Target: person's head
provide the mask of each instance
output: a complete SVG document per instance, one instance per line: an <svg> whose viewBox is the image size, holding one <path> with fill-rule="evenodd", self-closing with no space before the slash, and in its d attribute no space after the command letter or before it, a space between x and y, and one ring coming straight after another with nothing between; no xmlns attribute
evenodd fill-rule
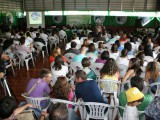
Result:
<svg viewBox="0 0 160 120"><path fill-rule="evenodd" d="M114 53L116 53L118 51L118 47L117 44L113 44L111 48L111 52Z"/></svg>
<svg viewBox="0 0 160 120"><path fill-rule="evenodd" d="M66 77L61 76L59 77L58 77L56 82L54 86L53 87L54 96L58 99L63 99L68 100L68 96L70 91L71 91L71 87L68 82Z"/></svg>
<svg viewBox="0 0 160 120"><path fill-rule="evenodd" d="M61 55L57 55L55 59L53 68L56 70L61 70L62 69L62 65L64 65L64 61Z"/></svg>
<svg viewBox="0 0 160 120"><path fill-rule="evenodd" d="M127 102L129 106L139 106L137 105L141 104L142 100L143 102L144 94L141 92L140 91L138 88L134 87L130 88L126 91Z"/></svg>
<svg viewBox="0 0 160 120"><path fill-rule="evenodd" d="M143 90L144 82L144 81L141 77L137 76L135 76L131 78L130 82L132 87L137 87L141 92Z"/></svg>
<svg viewBox="0 0 160 120"><path fill-rule="evenodd" d="M157 69L157 64L154 60L153 62L149 62L147 65L146 70L146 72L149 72L152 80L156 82L156 81L159 76L158 67Z"/></svg>
<svg viewBox="0 0 160 120"><path fill-rule="evenodd" d="M126 58L128 54L128 50L127 49L123 49L121 52L121 57L125 58L125 56Z"/></svg>
<svg viewBox="0 0 160 120"><path fill-rule="evenodd" d="M52 52L52 54L55 58L57 55L61 55L61 49L59 47L55 47Z"/></svg>
<svg viewBox="0 0 160 120"><path fill-rule="evenodd" d="M73 34L72 38L73 40L77 38L77 35L75 34Z"/></svg>
<svg viewBox="0 0 160 120"><path fill-rule="evenodd" d="M21 37L20 40L21 45L25 44L25 37Z"/></svg>
<svg viewBox="0 0 160 120"><path fill-rule="evenodd" d="M101 74L101 76L106 75L112 76L116 74L118 71L119 73L119 68L118 67L115 60L113 58L109 58L106 62L102 68L100 72Z"/></svg>
<svg viewBox="0 0 160 120"><path fill-rule="evenodd" d="M119 48L120 46L120 41L118 40L116 40L115 43Z"/></svg>
<svg viewBox="0 0 160 120"><path fill-rule="evenodd" d="M90 59L86 57L82 59L82 63L81 61L83 67L89 67L91 64L90 60L88 60Z"/></svg>
<svg viewBox="0 0 160 120"><path fill-rule="evenodd" d="M93 43L96 43L97 42L97 38L94 37L93 39Z"/></svg>
<svg viewBox="0 0 160 120"><path fill-rule="evenodd" d="M139 76L140 76L142 71L140 67L140 63L138 59L136 58L131 58L129 62L129 65L128 70L129 70L133 69L136 75Z"/></svg>
<svg viewBox="0 0 160 120"><path fill-rule="evenodd" d="M90 43L88 39L84 39L83 44L83 46L88 47Z"/></svg>
<svg viewBox="0 0 160 120"><path fill-rule="evenodd" d="M28 37L30 37L30 32L27 32L26 35Z"/></svg>
<svg viewBox="0 0 160 120"><path fill-rule="evenodd" d="M130 42L126 42L124 45L124 49L127 49L128 51L128 52L132 50L132 46Z"/></svg>
<svg viewBox="0 0 160 120"><path fill-rule="evenodd" d="M104 48L103 42L99 42L98 47L99 48Z"/></svg>
<svg viewBox="0 0 160 120"><path fill-rule="evenodd" d="M101 59L104 60L108 60L110 56L109 57L109 52L107 51L103 51L101 54Z"/></svg>
<svg viewBox="0 0 160 120"><path fill-rule="evenodd" d="M87 80L87 76L85 72L82 70L77 70L75 74L76 82L79 83L84 81Z"/></svg>
<svg viewBox="0 0 160 120"><path fill-rule="evenodd" d="M145 56L144 53L145 52L140 52L136 55L136 59L137 57L140 63L140 66L143 66L144 62L143 60Z"/></svg>
<svg viewBox="0 0 160 120"><path fill-rule="evenodd" d="M39 77L43 79L48 83L52 80L52 74L50 70L45 68L41 70L39 76Z"/></svg>
<svg viewBox="0 0 160 120"><path fill-rule="evenodd" d="M139 45L138 50L139 51L144 51L144 46L143 45Z"/></svg>
<svg viewBox="0 0 160 120"><path fill-rule="evenodd" d="M130 42L134 43L135 45L136 42L134 37L130 37Z"/></svg>
<svg viewBox="0 0 160 120"><path fill-rule="evenodd" d="M92 43L91 43L88 48L89 53L90 52L94 52L96 49L94 44Z"/></svg>
<svg viewBox="0 0 160 120"><path fill-rule="evenodd" d="M0 100L0 119L8 119L6 118L14 119L11 117L15 117L11 115L13 114L13 113L16 108L16 102L14 98L12 97L7 96L5 97L4 98Z"/></svg>
<svg viewBox="0 0 160 120"><path fill-rule="evenodd" d="M57 103L53 105L52 109L49 114L49 120L68 120L68 110L66 104L62 103Z"/></svg>
<svg viewBox="0 0 160 120"><path fill-rule="evenodd" d="M127 40L127 36L124 32L121 36L121 38L125 40L126 38Z"/></svg>
<svg viewBox="0 0 160 120"><path fill-rule="evenodd" d="M39 38L40 34L41 33L36 33L36 37Z"/></svg>
<svg viewBox="0 0 160 120"><path fill-rule="evenodd" d="M71 42L71 48L76 48L77 44L76 42Z"/></svg>

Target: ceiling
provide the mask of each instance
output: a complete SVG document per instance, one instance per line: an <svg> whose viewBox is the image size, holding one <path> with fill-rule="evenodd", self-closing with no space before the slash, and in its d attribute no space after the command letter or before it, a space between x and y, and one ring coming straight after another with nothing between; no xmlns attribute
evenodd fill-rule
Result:
<svg viewBox="0 0 160 120"><path fill-rule="evenodd" d="M22 8L26 11L34 11L32 10L40 11L44 11L69 10L80 10L85 11L83 10L96 11L156 11L156 8L157 0L24 0L24 4L23 2L24 8ZM22 0L18 0L20 1Z"/></svg>

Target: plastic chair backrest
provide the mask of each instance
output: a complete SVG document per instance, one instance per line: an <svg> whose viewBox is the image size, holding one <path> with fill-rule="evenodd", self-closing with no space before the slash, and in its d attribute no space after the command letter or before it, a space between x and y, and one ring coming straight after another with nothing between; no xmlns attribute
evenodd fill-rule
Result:
<svg viewBox="0 0 160 120"><path fill-rule="evenodd" d="M155 59L154 58L150 56L145 56L144 59L144 61L151 62Z"/></svg>
<svg viewBox="0 0 160 120"><path fill-rule="evenodd" d="M50 101L49 97L40 97L38 98L28 97L23 94L20 94L26 99L27 103L29 103L33 104L33 106L41 110L46 108L42 108L41 103L42 105L42 101L46 102L44 101Z"/></svg>
<svg viewBox="0 0 160 120"><path fill-rule="evenodd" d="M87 53L86 55L89 59L91 63L95 63L96 59L99 57L93 53Z"/></svg>
<svg viewBox="0 0 160 120"><path fill-rule="evenodd" d="M24 60L28 57L29 57L30 54L29 54L25 51L16 50L15 53L18 57L20 59Z"/></svg>
<svg viewBox="0 0 160 120"><path fill-rule="evenodd" d="M121 92L123 92L130 88L131 88L130 80L127 80L121 83Z"/></svg>
<svg viewBox="0 0 160 120"><path fill-rule="evenodd" d="M156 82L151 84L150 85L150 89L149 90L150 94L154 97L159 97L160 95L160 82ZM156 89L155 94L153 94L151 88L153 88L155 85Z"/></svg>
<svg viewBox="0 0 160 120"><path fill-rule="evenodd" d="M94 72L98 77L100 75L100 71L104 65L103 63L94 63L93 65L92 63L90 67Z"/></svg>
<svg viewBox="0 0 160 120"><path fill-rule="evenodd" d="M85 107L86 106L88 106L89 110L89 112L87 112L87 114L88 118L101 119L108 117L108 111L109 111L108 109L106 113L106 109L110 107L110 105L102 103L90 102L84 102Z"/></svg>
<svg viewBox="0 0 160 120"><path fill-rule="evenodd" d="M40 51L41 51L43 46L44 46L44 44L40 42L34 42L34 46Z"/></svg>
<svg viewBox="0 0 160 120"><path fill-rule="evenodd" d="M73 62L72 61L72 60L76 54L72 53L67 53L64 55L69 63Z"/></svg>
<svg viewBox="0 0 160 120"><path fill-rule="evenodd" d="M128 66L122 64L118 64L118 65L120 72L120 77L123 78L126 73L126 72L128 68Z"/></svg>
<svg viewBox="0 0 160 120"><path fill-rule="evenodd" d="M119 88L120 90L120 81L116 80L104 79L100 79L99 81L100 83L103 87L103 92L108 93L113 93L118 91ZM115 90L115 87L119 87L117 88Z"/></svg>
<svg viewBox="0 0 160 120"><path fill-rule="evenodd" d="M71 62L70 66L74 72L74 74L77 70L81 70L83 68L81 62Z"/></svg>

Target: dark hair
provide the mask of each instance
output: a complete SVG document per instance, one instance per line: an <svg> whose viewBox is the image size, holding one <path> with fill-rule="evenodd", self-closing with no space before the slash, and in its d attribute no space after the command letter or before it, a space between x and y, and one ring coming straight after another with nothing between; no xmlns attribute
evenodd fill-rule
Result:
<svg viewBox="0 0 160 120"><path fill-rule="evenodd" d="M144 81L141 77L137 76L135 76L131 78L130 82L132 87L137 87L141 92L143 90L144 82Z"/></svg>
<svg viewBox="0 0 160 120"><path fill-rule="evenodd" d="M153 57L153 53L150 45L146 45L144 48L144 52L145 56L149 56Z"/></svg>
<svg viewBox="0 0 160 120"><path fill-rule="evenodd" d="M124 44L124 49L127 49L128 51L128 52L132 50L132 46L131 43L127 42Z"/></svg>
<svg viewBox="0 0 160 120"><path fill-rule="evenodd" d="M0 118L3 119L9 118L13 113L16 108L16 102L14 98L12 97L7 96L5 97L4 98L0 100Z"/></svg>
<svg viewBox="0 0 160 120"><path fill-rule="evenodd" d="M73 34L72 39L76 39L77 37L77 35L75 34Z"/></svg>
<svg viewBox="0 0 160 120"><path fill-rule="evenodd" d="M140 75L142 71L140 67L140 64L137 58L131 58L130 61L132 62L132 66L129 68L128 69L128 70L133 69L136 75L139 76L140 76Z"/></svg>
<svg viewBox="0 0 160 120"><path fill-rule="evenodd" d="M111 52L113 53L117 52L118 47L117 44L113 44L111 48Z"/></svg>
<svg viewBox="0 0 160 120"><path fill-rule="evenodd" d="M87 76L85 72L82 70L77 70L75 74L76 78L80 78L84 80L87 80Z"/></svg>
<svg viewBox="0 0 160 120"><path fill-rule="evenodd" d="M25 37L21 37L20 40L21 45L25 44Z"/></svg>
<svg viewBox="0 0 160 120"><path fill-rule="evenodd" d="M66 77L61 76L59 77L58 77L56 82L54 86L53 87L53 91L52 89L53 93L52 91L51 96L55 97L53 98L68 100L68 96L71 90L71 87L69 83L68 82Z"/></svg>
<svg viewBox="0 0 160 120"><path fill-rule="evenodd" d="M39 76L40 78L44 78L45 77L49 75L47 74L51 74L51 71L48 69L45 68L41 70Z"/></svg>
<svg viewBox="0 0 160 120"><path fill-rule="evenodd" d="M144 46L143 45L139 45L138 50L140 51L144 51Z"/></svg>
<svg viewBox="0 0 160 120"><path fill-rule="evenodd" d="M136 55L136 59L137 57L140 63L140 66L143 66L144 62L144 59L143 61L145 54L144 56L144 52L140 52Z"/></svg>
<svg viewBox="0 0 160 120"><path fill-rule="evenodd" d="M108 60L110 56L109 57L109 52L107 51L103 51L101 54L101 59L104 60Z"/></svg>
<svg viewBox="0 0 160 120"><path fill-rule="evenodd" d="M97 42L97 38L94 37L93 40L94 44L95 43Z"/></svg>
<svg viewBox="0 0 160 120"><path fill-rule="evenodd" d="M130 43L131 41L132 43L136 44L135 38L133 37L131 37L130 39Z"/></svg>
<svg viewBox="0 0 160 120"><path fill-rule="evenodd" d="M91 43L88 48L88 52L94 52L96 49L94 44L92 43Z"/></svg>
<svg viewBox="0 0 160 120"><path fill-rule="evenodd" d="M54 63L53 69L54 68L56 70L61 70L62 68L61 64L62 65L64 65L64 61L61 55L57 55L59 56L56 56Z"/></svg>
<svg viewBox="0 0 160 120"><path fill-rule="evenodd" d="M127 49L123 49L121 52L121 57L126 57L128 54L128 50Z"/></svg>
<svg viewBox="0 0 160 120"><path fill-rule="evenodd" d="M68 111L66 105L67 104L61 103L55 103L57 104L53 104L52 109L49 114L49 120L68 120Z"/></svg>
<svg viewBox="0 0 160 120"><path fill-rule="evenodd" d="M71 48L76 48L77 43L75 42L71 42Z"/></svg>
<svg viewBox="0 0 160 120"><path fill-rule="evenodd" d="M82 63L81 61L83 67L89 67L91 64L90 60L88 60L90 59L86 57L82 59Z"/></svg>
<svg viewBox="0 0 160 120"><path fill-rule="evenodd" d="M120 41L118 40L116 40L115 43L119 48L120 46Z"/></svg>
<svg viewBox="0 0 160 120"><path fill-rule="evenodd" d="M27 31L26 36L29 36L30 38L30 32L28 32Z"/></svg>
<svg viewBox="0 0 160 120"><path fill-rule="evenodd" d="M40 33L36 33L36 37L39 37L40 35Z"/></svg>
<svg viewBox="0 0 160 120"><path fill-rule="evenodd" d="M153 61L154 62L150 62L147 64L146 71L147 72L151 73L150 74L151 79L155 82L157 82L157 78L159 77L159 73L157 67L157 63Z"/></svg>
<svg viewBox="0 0 160 120"><path fill-rule="evenodd" d="M101 75L106 75L113 76L117 71L118 73L119 69L117 65L115 60L113 58L109 58L104 65L101 70L101 72L100 70Z"/></svg>
<svg viewBox="0 0 160 120"><path fill-rule="evenodd" d="M99 42L98 47L99 48L103 48L103 42Z"/></svg>

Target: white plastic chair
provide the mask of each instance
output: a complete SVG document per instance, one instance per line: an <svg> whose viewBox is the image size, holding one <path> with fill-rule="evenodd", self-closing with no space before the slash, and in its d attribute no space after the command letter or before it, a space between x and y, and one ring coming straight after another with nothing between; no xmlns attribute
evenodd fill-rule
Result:
<svg viewBox="0 0 160 120"><path fill-rule="evenodd" d="M154 48L155 53L159 53L160 47L160 46Z"/></svg>
<svg viewBox="0 0 160 120"><path fill-rule="evenodd" d="M78 104L74 102L69 101L60 99L56 99L52 98L53 99L50 99L53 104L59 103L63 103L66 104L68 111L68 116L69 114L68 119L69 120L71 120L72 115L72 111L75 110L76 112ZM68 105L72 105L76 107L75 109L69 108Z"/></svg>
<svg viewBox="0 0 160 120"><path fill-rule="evenodd" d="M73 62L72 61L72 60L76 54L72 53L67 53L64 55L69 63Z"/></svg>
<svg viewBox="0 0 160 120"><path fill-rule="evenodd" d="M128 66L122 64L118 64L118 65L120 72L120 78L123 78L126 73L126 72L128 68Z"/></svg>
<svg viewBox="0 0 160 120"><path fill-rule="evenodd" d="M103 63L93 63L95 64L91 64L90 68L93 70L97 77L97 81L100 77L100 71L104 65Z"/></svg>
<svg viewBox="0 0 160 120"><path fill-rule="evenodd" d="M40 97L38 98L28 97L23 94L20 94L26 99L27 103L29 103L33 104L33 106L41 110L46 111L49 105L50 105L50 101L49 97ZM41 102L46 102L46 104L49 104L45 106L47 107L43 108L41 104L43 103Z"/></svg>
<svg viewBox="0 0 160 120"><path fill-rule="evenodd" d="M118 98L120 90L120 84L121 82L117 80L104 79L100 79L99 81L99 85L104 87L100 89L102 89L102 96L106 96L110 95L110 105L112 106L119 105L119 101ZM114 120L117 114L117 110L118 111L115 107L114 111L110 111L109 115L110 114L111 114L110 119L113 119ZM114 88L117 87L116 89Z"/></svg>
<svg viewBox="0 0 160 120"><path fill-rule="evenodd" d="M149 62L151 62L155 59L153 57L149 56L145 56L144 59L144 61Z"/></svg>
<svg viewBox="0 0 160 120"><path fill-rule="evenodd" d="M87 53L86 55L89 59L91 63L95 63L96 59L99 57L93 53Z"/></svg>
<svg viewBox="0 0 160 120"><path fill-rule="evenodd" d="M109 113L109 109L107 108L111 108L111 106L107 104L102 103L90 102L84 102L84 107L85 105L84 109L85 107L84 114L85 116L85 112L87 114L85 119L88 120L90 119L88 118L97 119L101 119L108 120ZM89 111L86 110L86 107L90 108L89 109ZM105 110L108 109L107 111Z"/></svg>
<svg viewBox="0 0 160 120"><path fill-rule="evenodd" d="M128 55L128 59L130 60L131 58L135 58L135 55Z"/></svg>
<svg viewBox="0 0 160 120"><path fill-rule="evenodd" d="M37 50L36 52L38 53L42 52L42 56L44 59L44 51L42 49L43 46L45 46L43 43L39 42L34 42L34 45Z"/></svg>
<svg viewBox="0 0 160 120"><path fill-rule="evenodd" d="M121 92L122 92L126 91L125 86L126 84L129 90L130 87L131 89L130 79L127 79L127 80L121 83Z"/></svg>
<svg viewBox="0 0 160 120"><path fill-rule="evenodd" d="M19 70L20 68L21 62L25 61L27 70L29 70L28 62L31 58L34 68L35 66L33 58L32 53L27 53L26 51L22 51L16 50L15 53L18 57L19 59Z"/></svg>
<svg viewBox="0 0 160 120"><path fill-rule="evenodd" d="M157 82L150 84L149 93L154 97L152 98L159 97L160 95L160 82ZM154 95L153 92L151 90L152 87L156 87L156 90Z"/></svg>
<svg viewBox="0 0 160 120"><path fill-rule="evenodd" d="M10 58L10 64L6 66L6 69L10 67L11 67L13 74L15 77L15 73L12 60Z"/></svg>
<svg viewBox="0 0 160 120"><path fill-rule="evenodd" d="M47 39L49 39L50 47L51 50L53 43L55 46L56 47L59 43L59 42L56 37L52 36L51 36Z"/></svg>
<svg viewBox="0 0 160 120"><path fill-rule="evenodd" d="M74 73L78 70L81 70L83 68L81 62L72 62L71 61L70 66Z"/></svg>

